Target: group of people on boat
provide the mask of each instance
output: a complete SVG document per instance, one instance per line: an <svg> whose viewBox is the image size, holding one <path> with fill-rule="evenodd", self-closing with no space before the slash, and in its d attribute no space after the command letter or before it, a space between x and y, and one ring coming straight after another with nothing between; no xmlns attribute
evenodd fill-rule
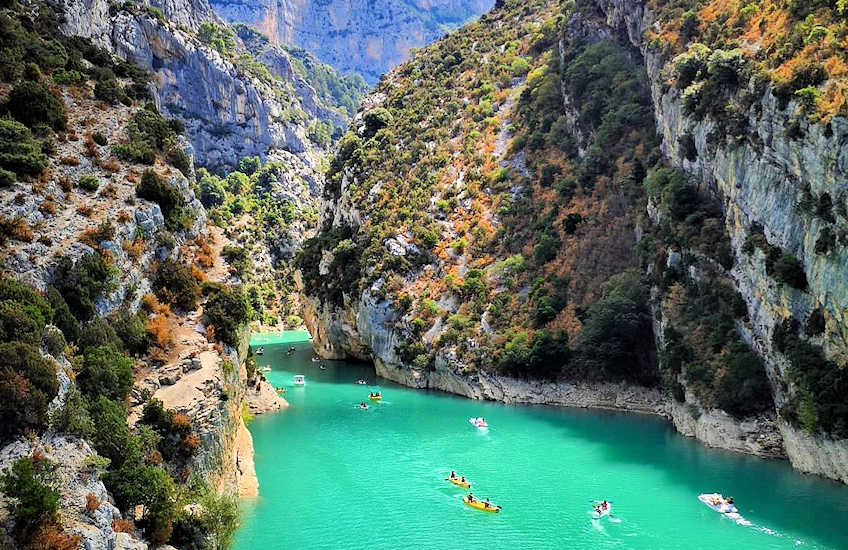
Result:
<svg viewBox="0 0 848 550"><path fill-rule="evenodd" d="M713 495L709 500L710 503L715 506L732 505L734 504L734 500L732 496L728 496L725 500L719 495Z"/></svg>
<svg viewBox="0 0 848 550"><path fill-rule="evenodd" d="M483 417L473 417L469 419L469 421L472 425L478 428L484 428L488 427L488 425L486 421Z"/></svg>
<svg viewBox="0 0 848 550"><path fill-rule="evenodd" d="M364 402L362 402L359 404L359 408L362 410L368 410L369 406Z"/></svg>
<svg viewBox="0 0 848 550"><path fill-rule="evenodd" d="M264 355L264 347L262 347L260 346L256 351L256 355L260 356Z"/></svg>
<svg viewBox="0 0 848 550"><path fill-rule="evenodd" d="M605 500L602 501L602 502L593 506L594 510L599 516L601 515L609 509L609 503Z"/></svg>
<svg viewBox="0 0 848 550"><path fill-rule="evenodd" d="M287 356L291 356L296 350L295 346L290 346L287 351Z"/></svg>
<svg viewBox="0 0 848 550"><path fill-rule="evenodd" d="M382 396L380 391L376 391L378 392L369 392L369 398L381 398Z"/></svg>
<svg viewBox="0 0 848 550"><path fill-rule="evenodd" d="M489 498L482 500L478 499L473 496L473 493L469 492L467 498L469 503L479 502L483 504L484 508L494 508L495 506L491 503Z"/></svg>
<svg viewBox="0 0 848 550"><path fill-rule="evenodd" d="M463 476L459 476L454 472L456 471L451 470L449 477L450 480L458 480L463 483L467 483L467 479Z"/></svg>

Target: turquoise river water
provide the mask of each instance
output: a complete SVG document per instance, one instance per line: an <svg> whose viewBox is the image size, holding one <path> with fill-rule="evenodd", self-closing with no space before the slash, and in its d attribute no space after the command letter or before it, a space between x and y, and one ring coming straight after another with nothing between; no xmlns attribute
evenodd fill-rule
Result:
<svg viewBox="0 0 848 550"><path fill-rule="evenodd" d="M299 342L292 358L285 355L288 344L267 346L258 363L273 367L266 375L275 386L284 387L291 406L281 413L257 417L249 426L254 438L260 497L244 501L243 523L236 536L235 550L308 549L585 549L760 549L807 548L848 549L848 487L794 472L786 462L765 460L709 449L676 434L668 422L654 417L614 412L547 407L521 407L469 400L440 393L411 390L376 378L368 365L327 361L325 371L312 362L309 342ZM503 506L500 514L477 511L462 503L463 490L444 481L451 468L471 479L473 493ZM719 515L696 500L700 492L732 494L744 519L738 522ZM611 499L613 516L592 521L589 500L599 498ZM383 391L384 401L363 412L358 406L376 386ZM484 416L491 426L484 432L468 424L471 416ZM292 387L292 376L306 374L306 387ZM355 385L357 378L367 378L369 386Z"/></svg>

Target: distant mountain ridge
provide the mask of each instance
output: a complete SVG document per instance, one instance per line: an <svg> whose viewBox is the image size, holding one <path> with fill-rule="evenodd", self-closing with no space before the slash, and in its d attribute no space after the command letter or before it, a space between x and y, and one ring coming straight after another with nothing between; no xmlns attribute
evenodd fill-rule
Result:
<svg viewBox="0 0 848 550"><path fill-rule="evenodd" d="M342 73L357 72L373 85L385 71L408 59L409 49L425 46L444 34L446 29L457 27L492 8L494 0L375 0L322 1L294 0L212 0L211 5L220 16L230 22L250 24L269 36L276 43L302 47Z"/></svg>

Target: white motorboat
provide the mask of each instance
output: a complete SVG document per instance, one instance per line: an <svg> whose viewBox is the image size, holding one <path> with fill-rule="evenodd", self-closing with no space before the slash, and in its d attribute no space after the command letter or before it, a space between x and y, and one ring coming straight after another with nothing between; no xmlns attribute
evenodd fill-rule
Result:
<svg viewBox="0 0 848 550"><path fill-rule="evenodd" d="M736 514L738 511L733 502L732 497L726 498L719 493L705 494L698 495L698 499L707 506L717 512L724 514Z"/></svg>
<svg viewBox="0 0 848 550"><path fill-rule="evenodd" d="M305 386L305 376L301 374L294 375L292 383L296 386Z"/></svg>

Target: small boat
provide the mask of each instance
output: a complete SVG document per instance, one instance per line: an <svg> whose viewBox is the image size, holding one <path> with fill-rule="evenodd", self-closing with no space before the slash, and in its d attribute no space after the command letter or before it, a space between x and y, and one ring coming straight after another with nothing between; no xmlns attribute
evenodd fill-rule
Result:
<svg viewBox="0 0 848 550"><path fill-rule="evenodd" d="M611 515L611 503L606 501L606 506L604 506L604 502L599 502L595 501L597 502L593 506L593 510L592 519L600 519L607 516Z"/></svg>
<svg viewBox="0 0 848 550"><path fill-rule="evenodd" d="M368 410L369 408L369 406L363 402L362 404L361 402L359 406L360 410Z"/></svg>
<svg viewBox="0 0 848 550"><path fill-rule="evenodd" d="M471 483L467 479L463 480L464 479L460 476L452 478L446 478L449 482L460 487L467 489L471 489Z"/></svg>
<svg viewBox="0 0 848 550"><path fill-rule="evenodd" d="M287 390L283 387L276 387L275 389L278 394L280 395L284 395L286 391Z"/></svg>
<svg viewBox="0 0 848 550"><path fill-rule="evenodd" d="M382 395L379 393L375 394L371 394L369 395L369 399L372 401L381 401L382 399Z"/></svg>
<svg viewBox="0 0 848 550"><path fill-rule="evenodd" d="M264 355L264 347L259 347L256 351L256 355L260 356Z"/></svg>
<svg viewBox="0 0 848 550"><path fill-rule="evenodd" d="M358 379L356 383L359 385L367 385L367 381L363 379Z"/></svg>
<svg viewBox="0 0 848 550"><path fill-rule="evenodd" d="M272 370L270 366L265 366L261 368L260 367L260 372L269 372Z"/></svg>
<svg viewBox="0 0 848 550"><path fill-rule="evenodd" d="M301 374L300 374L293 376L293 384L296 386L304 386L305 384L305 376Z"/></svg>
<svg viewBox="0 0 848 550"><path fill-rule="evenodd" d="M318 357L313 357L312 360L313 363L318 363L322 360Z"/></svg>
<svg viewBox="0 0 848 550"><path fill-rule="evenodd" d="M698 499L707 506L717 512L724 514L736 514L738 511L733 502L732 497L725 498L719 493L712 493L710 494L702 494L698 496Z"/></svg>
<svg viewBox="0 0 848 550"><path fill-rule="evenodd" d="M487 423L483 417L473 417L469 419L469 423L478 428L488 428L488 424Z"/></svg>
<svg viewBox="0 0 848 550"><path fill-rule="evenodd" d="M463 502L467 505L473 508L483 511L496 513L500 511L502 507L487 502L476 499L470 501L468 496L463 497Z"/></svg>

